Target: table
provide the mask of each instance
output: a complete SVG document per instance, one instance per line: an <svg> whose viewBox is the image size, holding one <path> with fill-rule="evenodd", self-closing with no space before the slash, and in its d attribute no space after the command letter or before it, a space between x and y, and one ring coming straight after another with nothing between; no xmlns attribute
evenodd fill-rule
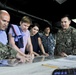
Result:
<svg viewBox="0 0 76 75"><path fill-rule="evenodd" d="M49 57L36 57L33 62L34 63L23 64L12 67L0 67L0 75L52 75L53 71L56 69L61 68L65 69L66 68L76 68L76 60L71 60L65 57L64 58L60 57L54 57L56 56L52 57L51 56Z"/></svg>

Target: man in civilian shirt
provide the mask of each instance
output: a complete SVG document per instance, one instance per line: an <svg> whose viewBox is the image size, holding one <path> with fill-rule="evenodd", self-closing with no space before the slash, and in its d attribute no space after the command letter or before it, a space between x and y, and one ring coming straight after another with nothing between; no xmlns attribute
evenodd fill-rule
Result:
<svg viewBox="0 0 76 75"><path fill-rule="evenodd" d="M28 29L31 24L32 24L32 20L29 18L31 17L25 16L24 15L20 21L19 25L13 24L12 23L8 33L9 37L9 42L12 47L16 50L17 50L18 53L24 57L25 57L24 60L26 58L28 62L31 62L34 58L33 49L30 37L30 31ZM27 47L28 53L29 54L25 54L25 50ZM23 58L21 61L24 62Z"/></svg>

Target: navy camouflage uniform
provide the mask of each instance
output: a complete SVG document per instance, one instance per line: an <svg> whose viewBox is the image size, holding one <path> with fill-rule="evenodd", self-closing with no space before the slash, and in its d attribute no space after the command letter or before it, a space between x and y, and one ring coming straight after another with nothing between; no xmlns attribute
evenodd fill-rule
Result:
<svg viewBox="0 0 76 75"><path fill-rule="evenodd" d="M16 58L16 54L17 54L16 50L15 50L8 45L3 45L0 41L0 60L13 58Z"/></svg>
<svg viewBox="0 0 76 75"><path fill-rule="evenodd" d="M54 55L55 43L55 39L51 33L50 34L49 36L45 36L45 34L43 33L41 34L40 35L42 41L43 47L44 45L45 52L51 55Z"/></svg>

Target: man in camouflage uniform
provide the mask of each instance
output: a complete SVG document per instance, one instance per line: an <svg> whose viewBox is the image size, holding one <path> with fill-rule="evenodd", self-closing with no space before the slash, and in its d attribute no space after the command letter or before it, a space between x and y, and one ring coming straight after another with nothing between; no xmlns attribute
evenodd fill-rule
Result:
<svg viewBox="0 0 76 75"><path fill-rule="evenodd" d="M66 56L71 54L75 54L76 52L76 29L70 26L71 20L69 16L67 15L63 16L61 19L61 23L62 29L59 30L56 35L56 43L55 54L63 56Z"/></svg>
<svg viewBox="0 0 76 75"><path fill-rule="evenodd" d="M16 57L17 52L12 48L8 45L3 45L0 41L0 60L7 59L17 58Z"/></svg>
<svg viewBox="0 0 76 75"><path fill-rule="evenodd" d="M7 46L8 40L7 41L7 36L5 31L8 26L10 20L10 16L8 12L4 10L0 10L0 60L12 58L16 58L16 56L17 52L9 46Z"/></svg>

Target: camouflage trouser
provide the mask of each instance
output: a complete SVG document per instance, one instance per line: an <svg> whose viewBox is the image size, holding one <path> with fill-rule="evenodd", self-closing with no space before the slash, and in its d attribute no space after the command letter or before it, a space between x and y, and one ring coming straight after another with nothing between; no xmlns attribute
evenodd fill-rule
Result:
<svg viewBox="0 0 76 75"><path fill-rule="evenodd" d="M0 44L0 60L4 59L15 58L17 53L16 50L15 50L8 45L3 45L1 42Z"/></svg>

